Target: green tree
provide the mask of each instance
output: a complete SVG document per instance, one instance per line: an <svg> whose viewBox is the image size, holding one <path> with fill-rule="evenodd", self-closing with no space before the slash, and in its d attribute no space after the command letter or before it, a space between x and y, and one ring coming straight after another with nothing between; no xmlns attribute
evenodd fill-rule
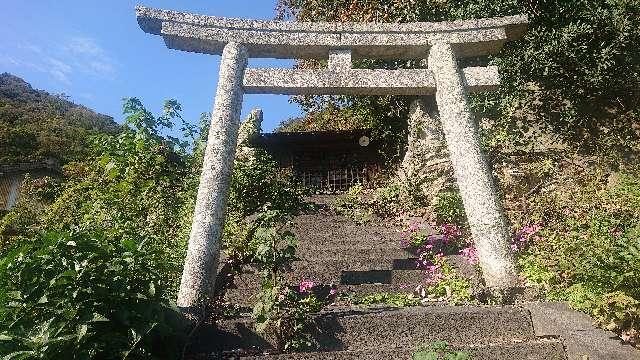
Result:
<svg viewBox="0 0 640 360"><path fill-rule="evenodd" d="M539 0L530 1L518 0L439 0L415 1L403 0L391 2L383 0L279 0L279 17L291 17L301 21L403 22L453 20L524 14L529 15L530 27L522 40L508 44L501 53L487 60L499 66L502 74L502 87L498 93L474 95L474 106L490 126L486 132L487 144L495 148L515 148L529 149L542 133L549 141L562 142L578 151L601 152L637 150L639 116L640 76L640 49L636 46L640 41L640 3L635 0L573 0L561 1ZM294 99L308 109L315 109L307 119L312 122L318 112L330 108L330 104L347 109L345 114L358 113L370 117L372 125L379 128L389 128L399 115L405 118L407 100L372 99L365 97L306 97ZM420 65L415 62L376 62L377 67L414 67ZM354 123L361 124L363 120L352 116ZM318 63L305 62L306 66L318 66ZM359 66L371 66L371 62L363 62ZM399 138L395 144L402 144Z"/></svg>
<svg viewBox="0 0 640 360"><path fill-rule="evenodd" d="M181 140L161 135L177 121L195 139L198 135L180 116L181 106L174 100L166 101L162 116L156 117L144 108L138 99L132 98L124 101L125 127L118 134L97 134L90 139L89 157L80 162L72 162L64 167L64 178L60 180L47 178L27 181L24 187L25 193L14 210L2 219L0 228L13 227L20 236L3 237L0 262L0 352L16 358L45 358L94 359L141 358L170 359L179 357L185 328L173 305L184 256L194 187L192 167L196 161L188 148L193 147Z"/></svg>

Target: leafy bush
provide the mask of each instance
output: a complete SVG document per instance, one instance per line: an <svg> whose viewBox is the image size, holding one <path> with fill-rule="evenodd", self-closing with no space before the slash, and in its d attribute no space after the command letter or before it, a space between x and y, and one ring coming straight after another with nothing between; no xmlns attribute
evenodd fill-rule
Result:
<svg viewBox="0 0 640 360"><path fill-rule="evenodd" d="M631 169L619 173L582 175L587 179L581 178L566 181L561 191L540 194L531 200L532 217L542 222L537 241L533 241L520 259L522 270L530 283L543 286L551 299L566 300L575 308L587 312L605 327L617 331L630 341L637 341L640 324L640 314L638 304L640 297L640 175L638 170ZM575 182L583 182L583 186L575 186Z"/></svg>
<svg viewBox="0 0 640 360"><path fill-rule="evenodd" d="M254 160L235 163L230 189L228 212L240 216L249 216L265 207L269 209L281 211L293 214L303 208L302 197L306 192L295 181L290 171L280 169L274 159L263 150L256 148Z"/></svg>
<svg viewBox="0 0 640 360"><path fill-rule="evenodd" d="M445 223L462 225L466 224L466 216L461 196L458 191L444 191L438 194L434 208L436 217L436 221L440 224L447 224Z"/></svg>
<svg viewBox="0 0 640 360"><path fill-rule="evenodd" d="M128 240L114 241L103 234L49 232L13 250L0 261L0 323L3 330L0 334L0 352L12 359L91 359L173 359L178 357L181 349L179 331L183 330L179 315L167 299L172 283L166 276L162 254L144 245Z"/></svg>
<svg viewBox="0 0 640 360"><path fill-rule="evenodd" d="M48 179L27 180L24 184L24 194L15 208L0 221L0 230L13 229L19 236L2 236L0 253L2 268L0 295L1 328L6 329L1 346L19 358L172 358L182 351L178 343L181 337L172 331L180 318L171 308L181 271L186 242L185 219L185 211L193 201L191 162L184 141L161 136L162 131L171 126L171 120L180 119L180 106L174 101L166 101L164 114L156 118L145 109L137 99L128 99L124 106L127 127L115 135L98 135L92 139L91 156L82 162L70 163L64 167L64 177L61 182Z"/></svg>

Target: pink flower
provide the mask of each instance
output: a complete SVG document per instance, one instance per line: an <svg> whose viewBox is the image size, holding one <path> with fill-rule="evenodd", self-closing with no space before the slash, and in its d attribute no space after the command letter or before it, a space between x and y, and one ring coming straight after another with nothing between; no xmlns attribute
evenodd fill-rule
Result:
<svg viewBox="0 0 640 360"><path fill-rule="evenodd" d="M308 293L308 291L312 289L315 285L315 284L313 281L309 280L302 280L299 285L299 292L302 293Z"/></svg>
<svg viewBox="0 0 640 360"><path fill-rule="evenodd" d="M427 275L426 283L429 285L433 285L437 284L443 280L444 280L445 276L440 265L433 265L427 267L427 271L426 275Z"/></svg>
<svg viewBox="0 0 640 360"><path fill-rule="evenodd" d="M477 251L474 247L470 246L466 248L465 248L460 251L460 254L466 259L469 264L474 265L478 264L479 260L478 258Z"/></svg>
<svg viewBox="0 0 640 360"><path fill-rule="evenodd" d="M284 294L280 294L278 297L279 302L280 301L284 301L285 300L285 296Z"/></svg>
<svg viewBox="0 0 640 360"><path fill-rule="evenodd" d="M525 248L527 244L531 241L538 241L542 238L537 234L541 229L543 224L540 223L523 226L521 230L516 233L516 236L511 246L512 251L517 252Z"/></svg>
<svg viewBox="0 0 640 360"><path fill-rule="evenodd" d="M446 238L445 243L450 238L454 239L461 236L462 232L459 226L455 224L442 224L441 227L441 231L442 235Z"/></svg>
<svg viewBox="0 0 640 360"><path fill-rule="evenodd" d="M337 289L334 287L332 287L329 292L329 295L332 296L336 294L337 293Z"/></svg>

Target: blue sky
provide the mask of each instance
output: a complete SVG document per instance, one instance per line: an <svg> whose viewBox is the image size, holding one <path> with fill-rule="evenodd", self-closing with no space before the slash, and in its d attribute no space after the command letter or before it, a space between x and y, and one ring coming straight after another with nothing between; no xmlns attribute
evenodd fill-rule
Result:
<svg viewBox="0 0 640 360"><path fill-rule="evenodd" d="M0 15L0 72L9 72L21 77L37 88L53 93L64 93L74 101L121 121L122 97L139 97L152 112L160 113L164 99L175 98L182 104L185 118L197 121L200 113L211 110L217 82L220 57L189 53L166 49L161 37L145 34L137 25L134 8L138 4L154 7L220 16L265 19L273 19L275 0L173 0L138 0L134 2L126 0L97 1L91 0L5 0ZM281 120L302 114L296 104L289 104L287 96L265 95L247 95L244 102L243 119L253 107L263 108L265 119L262 130L271 131ZM268 60L250 60L250 66L287 66L282 61Z"/></svg>

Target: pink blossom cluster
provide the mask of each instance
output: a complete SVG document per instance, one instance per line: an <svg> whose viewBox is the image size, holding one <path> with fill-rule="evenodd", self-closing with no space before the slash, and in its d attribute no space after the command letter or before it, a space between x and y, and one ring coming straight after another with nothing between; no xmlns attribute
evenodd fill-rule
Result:
<svg viewBox="0 0 640 360"><path fill-rule="evenodd" d="M449 245L462 237L463 233L462 229L456 224L443 224L438 227L434 225L429 224L424 221L414 221L409 224L405 230L401 233L403 238L399 245L403 248L407 248L421 244L417 250L418 259L416 261L416 267L425 271L426 281L427 285L435 285L445 279L441 264L444 257L444 251ZM475 261L477 264L477 256L475 256L475 249L467 249L465 253L468 257L469 261ZM432 230L439 229L437 233Z"/></svg>
<svg viewBox="0 0 640 360"><path fill-rule="evenodd" d="M311 280L301 280L300 284L299 285L299 291L301 294L305 294L310 292L310 290L312 290L315 285L315 283Z"/></svg>
<svg viewBox="0 0 640 360"><path fill-rule="evenodd" d="M456 239L462 236L462 231L460 227L458 225L454 224L442 224L440 227L441 234L444 236L445 240L446 238L445 242L448 242L450 240Z"/></svg>
<svg viewBox="0 0 640 360"><path fill-rule="evenodd" d="M444 273L442 272L442 268L441 261L444 257L444 253L434 253L429 251L420 253L417 262L417 268L425 270L426 281L428 285L433 285L438 283L444 279Z"/></svg>
<svg viewBox="0 0 640 360"><path fill-rule="evenodd" d="M527 245L531 241L537 241L541 239L538 233L541 229L542 225L538 223L525 226L517 232L514 240L511 245L512 251L517 252L523 250Z"/></svg>
<svg viewBox="0 0 640 360"><path fill-rule="evenodd" d="M417 233L422 231L426 231L430 232L431 230L430 226L423 221L411 221L408 227L401 231L401 237L403 238L400 242L400 248L407 248L411 246L411 241L413 237L417 235Z"/></svg>
<svg viewBox="0 0 640 360"><path fill-rule="evenodd" d="M475 265L479 263L479 261L476 248L472 246L467 246L469 247L464 248L460 251L460 255L462 255L470 265Z"/></svg>
<svg viewBox="0 0 640 360"><path fill-rule="evenodd" d="M442 265L439 263L435 263L426 267L426 283L429 285L434 285L440 282L445 279L445 276L442 269ZM443 256L437 253L436 258L440 258Z"/></svg>

